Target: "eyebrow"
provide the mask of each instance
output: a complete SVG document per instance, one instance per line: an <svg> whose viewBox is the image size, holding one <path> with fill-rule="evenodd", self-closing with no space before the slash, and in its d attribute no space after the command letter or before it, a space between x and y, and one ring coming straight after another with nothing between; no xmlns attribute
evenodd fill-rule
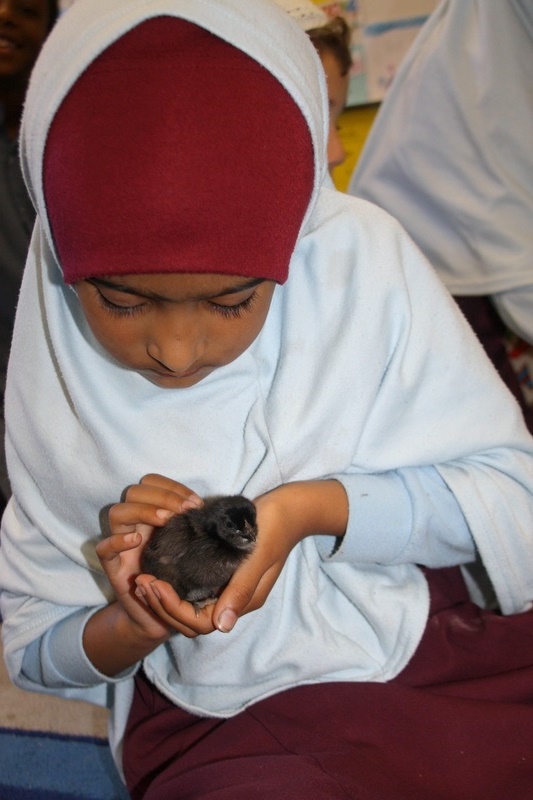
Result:
<svg viewBox="0 0 533 800"><path fill-rule="evenodd" d="M113 290L150 299L168 302L169 298L152 292L141 291L129 286L113 282L103 278L87 278L87 282L99 286ZM201 300L207 300L232 294L238 293L247 289L252 288L264 282L264 278L253 278L237 286L223 288L215 293L200 295L194 299Z"/></svg>

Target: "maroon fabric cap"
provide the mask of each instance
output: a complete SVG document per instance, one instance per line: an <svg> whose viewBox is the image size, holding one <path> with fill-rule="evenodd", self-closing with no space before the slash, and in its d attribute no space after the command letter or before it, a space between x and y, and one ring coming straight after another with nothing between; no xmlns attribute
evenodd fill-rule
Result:
<svg viewBox="0 0 533 800"><path fill-rule="evenodd" d="M143 22L103 52L84 72L64 100L51 125L44 158L44 190L52 233L66 283L89 277L137 273L216 273L267 278L282 283L287 279L289 261L312 191L314 167L311 139L304 117L284 87L264 68L241 51L199 27L181 19L160 17Z"/></svg>

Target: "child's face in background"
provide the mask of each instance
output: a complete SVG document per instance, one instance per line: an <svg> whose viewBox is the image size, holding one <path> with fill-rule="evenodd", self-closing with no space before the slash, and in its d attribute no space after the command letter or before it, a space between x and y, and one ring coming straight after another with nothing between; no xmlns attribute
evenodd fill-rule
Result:
<svg viewBox="0 0 533 800"><path fill-rule="evenodd" d="M276 284L272 281L214 274L142 274L93 279L77 282L75 287L87 321L94 335L107 352L126 368L135 370L161 388L185 388L195 385L216 369L233 361L249 347L259 333L265 321Z"/></svg>
<svg viewBox="0 0 533 800"><path fill-rule="evenodd" d="M0 0L0 80L26 81L47 35L50 21L49 6L47 0Z"/></svg>
<svg viewBox="0 0 533 800"><path fill-rule="evenodd" d="M349 74L343 75L341 71L341 67L338 59L332 51L327 49L322 49L319 54L325 73L328 92L329 110L330 115L327 152L328 160L328 167L330 172L345 160L346 154L337 129L339 117L345 107L349 81Z"/></svg>

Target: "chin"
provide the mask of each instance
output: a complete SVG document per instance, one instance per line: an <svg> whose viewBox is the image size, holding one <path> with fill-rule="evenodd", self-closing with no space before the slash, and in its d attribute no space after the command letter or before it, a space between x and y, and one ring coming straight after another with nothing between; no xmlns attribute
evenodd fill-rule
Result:
<svg viewBox="0 0 533 800"><path fill-rule="evenodd" d="M213 368L204 368L191 374L180 376L172 374L159 373L152 370L140 370L139 373L153 384L164 389L182 389L189 388L199 383L213 371Z"/></svg>

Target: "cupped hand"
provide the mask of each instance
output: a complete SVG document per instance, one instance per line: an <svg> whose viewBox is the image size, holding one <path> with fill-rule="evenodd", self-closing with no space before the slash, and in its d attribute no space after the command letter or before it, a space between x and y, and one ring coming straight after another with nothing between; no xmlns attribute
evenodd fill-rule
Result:
<svg viewBox="0 0 533 800"><path fill-rule="evenodd" d="M180 600L174 592L174 610L178 612L175 618L159 615L150 608L142 582L137 586L136 581L141 572L142 550L153 534L154 528L164 525L170 517L202 504L201 498L184 485L161 475L151 474L144 477L139 484L133 485L126 490L124 500L110 508L108 517L111 535L97 544L96 551L117 599L131 621L143 631L147 638L162 640L175 630L191 637L204 630L198 630L198 622L193 608L189 603ZM154 576L143 575L149 584L155 580ZM188 625L188 621L195 623L193 629Z"/></svg>
<svg viewBox="0 0 533 800"><path fill-rule="evenodd" d="M197 634L207 634L217 629L222 632L230 632L238 617L262 606L276 581L292 548L302 537L295 518L292 523L290 509L291 485L286 484L256 499L258 535L255 548L251 554L237 569L217 602L195 612L189 604L180 600L171 586L165 582L146 575L139 576L137 583L142 589L145 599L153 611L170 626L177 628L177 622Z"/></svg>
<svg viewBox="0 0 533 800"><path fill-rule="evenodd" d="M222 632L229 632L240 616L260 608L265 602L281 572L292 549L304 538L317 532L338 536L344 535L348 514L348 504L345 491L340 483L333 479L329 480L302 481L284 484L255 499L258 533L255 549L237 569L216 603L196 612L189 602L181 600L169 584L148 575L139 575L136 582L143 599L162 622L171 628L190 636L209 633L217 629Z"/></svg>
<svg viewBox="0 0 533 800"><path fill-rule="evenodd" d="M300 523L296 500L297 484L285 484L259 497L254 501L256 506L258 533L256 547L252 553L235 572L230 581L213 608L213 622L216 628L222 632L230 632L239 617L263 606L281 572L292 549L306 534Z"/></svg>
<svg viewBox="0 0 533 800"><path fill-rule="evenodd" d="M235 573L213 609L213 620L219 630L226 632L232 629L239 616L259 608L264 604L278 577L292 549L307 536L320 533L337 537L344 536L348 520L348 499L342 484L335 479L321 479L286 483L256 499L258 530L257 547L249 559L244 562Z"/></svg>

